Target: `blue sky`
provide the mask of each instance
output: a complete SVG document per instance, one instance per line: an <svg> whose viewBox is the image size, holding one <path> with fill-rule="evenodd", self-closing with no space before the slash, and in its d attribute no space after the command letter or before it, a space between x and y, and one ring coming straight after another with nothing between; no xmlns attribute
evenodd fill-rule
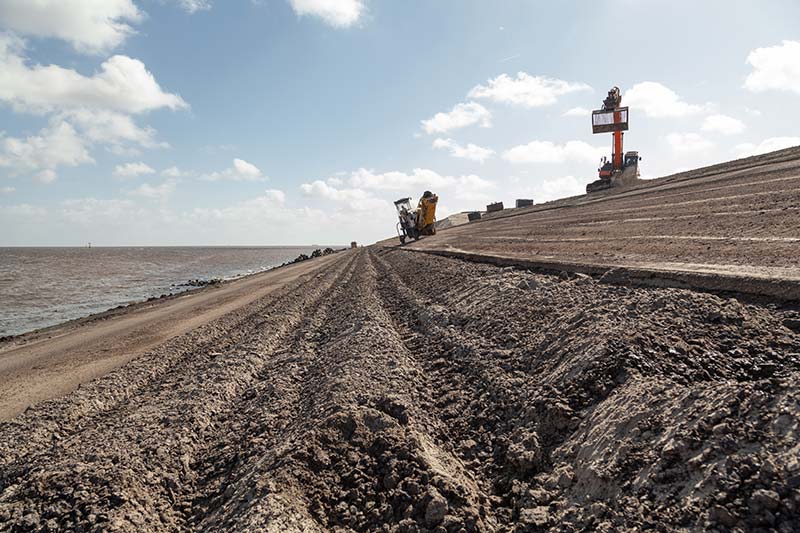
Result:
<svg viewBox="0 0 800 533"><path fill-rule="evenodd" d="M651 177L800 143L800 2L615 0L566 2L423 0L0 0L0 245L254 245L371 242L394 233L393 200L430 189L440 194L440 215L528 196L541 201L580 193L595 176L598 159L610 152L611 135L592 136L587 111L599 107L607 89L618 84L631 111L631 130L625 135L626 149L641 151L643 176Z"/></svg>

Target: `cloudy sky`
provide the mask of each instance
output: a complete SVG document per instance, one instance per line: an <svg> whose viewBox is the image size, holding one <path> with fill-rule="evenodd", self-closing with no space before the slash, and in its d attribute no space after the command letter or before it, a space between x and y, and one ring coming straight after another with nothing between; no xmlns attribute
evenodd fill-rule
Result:
<svg viewBox="0 0 800 533"><path fill-rule="evenodd" d="M394 232L393 200L431 189L440 194L440 215L522 197L540 201L577 194L595 177L598 158L610 154L611 135L591 136L589 115L612 85L619 85L632 116L625 149L641 151L643 176L652 177L800 143L800 2L793 0L745 1L580 0L559 2L507 0L0 0L0 245L258 245L371 242Z"/></svg>

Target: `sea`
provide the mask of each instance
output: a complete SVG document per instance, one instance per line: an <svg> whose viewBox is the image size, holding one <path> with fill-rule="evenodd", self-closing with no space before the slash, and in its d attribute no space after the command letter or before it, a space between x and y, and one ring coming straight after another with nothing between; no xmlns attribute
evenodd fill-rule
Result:
<svg viewBox="0 0 800 533"><path fill-rule="evenodd" d="M185 284L192 280L233 279L269 269L325 246L290 246L284 247L60 247L41 248L29 247L0 248L0 337L19 334L97 313L119 306L166 294L182 292L194 288ZM343 246L330 246L337 250Z"/></svg>

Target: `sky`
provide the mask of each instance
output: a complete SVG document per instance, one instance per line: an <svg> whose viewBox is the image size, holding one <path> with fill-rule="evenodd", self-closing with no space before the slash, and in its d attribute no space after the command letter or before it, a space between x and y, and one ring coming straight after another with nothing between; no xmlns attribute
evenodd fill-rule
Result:
<svg viewBox="0 0 800 533"><path fill-rule="evenodd" d="M648 178L800 144L800 1L579 0L556 2L513 0L0 0L0 246L268 245L369 243L395 234L396 217L392 201L431 190L439 194L439 218L500 200L511 206L518 197L540 202L582 193L596 177L599 158L611 155L611 134L591 135L590 110L599 108L609 87L619 86L631 116L624 149L640 151L642 176Z"/></svg>

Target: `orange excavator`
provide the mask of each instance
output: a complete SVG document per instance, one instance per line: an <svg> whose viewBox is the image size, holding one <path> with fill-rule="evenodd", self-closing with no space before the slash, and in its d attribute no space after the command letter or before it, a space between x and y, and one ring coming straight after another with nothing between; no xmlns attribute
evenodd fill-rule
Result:
<svg viewBox="0 0 800 533"><path fill-rule="evenodd" d="M612 157L609 161L606 157L602 157L598 171L599 179L586 186L587 193L610 188L615 186L629 184L638 180L638 163L641 159L637 152L633 151L623 154L623 132L629 130L629 108L620 106L622 98L619 88L615 86L609 91L601 109L592 112L592 120L593 134L613 132Z"/></svg>

